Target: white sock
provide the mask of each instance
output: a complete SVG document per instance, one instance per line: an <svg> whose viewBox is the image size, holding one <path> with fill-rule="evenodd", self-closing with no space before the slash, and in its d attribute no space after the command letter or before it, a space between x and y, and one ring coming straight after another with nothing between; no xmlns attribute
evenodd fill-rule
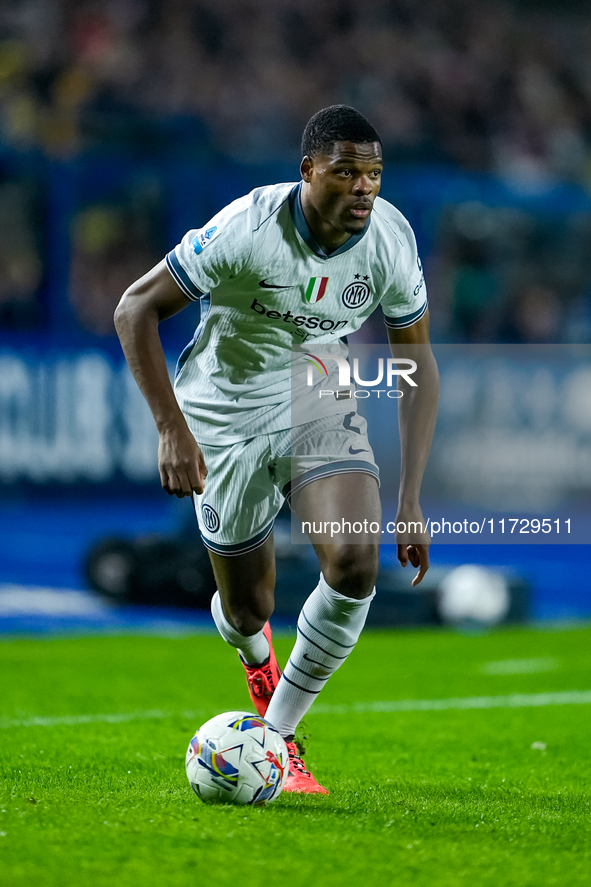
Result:
<svg viewBox="0 0 591 887"><path fill-rule="evenodd" d="M225 616L219 591L216 592L211 601L211 609L214 621L221 636L226 642L237 649L244 662L250 665L258 665L266 661L270 654L269 643L263 633L262 629L256 634L249 636L244 636L230 625Z"/></svg>
<svg viewBox="0 0 591 887"><path fill-rule="evenodd" d="M359 600L346 597L332 589L321 574L319 584L304 604L298 620L298 636L289 661L274 693L265 716L284 737L293 735L298 724L328 679L343 663L354 647L364 625L371 601L375 595L375 589L369 597Z"/></svg>

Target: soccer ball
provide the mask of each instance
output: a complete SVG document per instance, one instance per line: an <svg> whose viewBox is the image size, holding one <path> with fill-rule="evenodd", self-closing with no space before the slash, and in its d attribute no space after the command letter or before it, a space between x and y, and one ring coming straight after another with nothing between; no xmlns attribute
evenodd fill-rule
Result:
<svg viewBox="0 0 591 887"><path fill-rule="evenodd" d="M466 564L456 568L446 575L440 585L438 608L443 621L452 625L471 624L490 626L497 625L505 619L509 611L511 602L509 589L505 578L501 575L478 565Z"/></svg>
<svg viewBox="0 0 591 887"><path fill-rule="evenodd" d="M239 805L266 805L277 798L285 785L289 770L289 761L287 748L283 739L274 727L260 716L244 712L237 711L219 714L202 725L190 741L185 760L186 773L191 787L200 799L208 803L227 803Z"/></svg>

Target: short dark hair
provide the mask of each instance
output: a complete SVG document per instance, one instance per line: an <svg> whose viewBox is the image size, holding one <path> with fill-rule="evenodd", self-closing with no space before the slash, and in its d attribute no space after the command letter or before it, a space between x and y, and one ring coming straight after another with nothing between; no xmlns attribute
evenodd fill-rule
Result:
<svg viewBox="0 0 591 887"><path fill-rule="evenodd" d="M381 142L380 136L365 116L352 107L342 104L336 104L323 109L315 113L307 123L303 133L301 145L302 156L313 156L331 152L335 141L349 141L355 143Z"/></svg>

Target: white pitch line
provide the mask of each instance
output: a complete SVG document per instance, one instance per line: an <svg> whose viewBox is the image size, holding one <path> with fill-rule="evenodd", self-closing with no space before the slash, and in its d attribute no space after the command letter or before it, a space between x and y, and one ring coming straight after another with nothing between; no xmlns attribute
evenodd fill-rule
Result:
<svg viewBox="0 0 591 887"><path fill-rule="evenodd" d="M145 720L162 719L170 716L170 713L156 710L123 713L78 715L66 716L25 716L18 718L0 718L0 729L7 729L17 727L48 727L64 725L73 726L96 723L122 723L137 720Z"/></svg>
<svg viewBox="0 0 591 887"><path fill-rule="evenodd" d="M545 657L547 658L502 660L485 662L480 666L479 671L484 674L489 675L502 675L531 674L555 670L560 666L560 662L555 658Z"/></svg>
<svg viewBox="0 0 591 887"><path fill-rule="evenodd" d="M366 702L353 703L349 705L317 705L312 712L316 714L353 714L451 710L538 707L556 705L591 704L591 690L581 691L552 692L532 694L517 694L501 696L466 697L426 700L405 700Z"/></svg>
<svg viewBox="0 0 591 887"><path fill-rule="evenodd" d="M311 713L330 715L410 712L453 710L480 710L500 708L544 707L555 705L578 705L591 704L591 690L585 690L497 696L463 697L438 699L378 701L372 702L358 702L347 705L339 705L321 704L314 707ZM175 713L158 710L149 710L124 713L62 716L25 716L18 718L0 718L0 730L18 727L30 727L73 726L96 723L122 723L137 720L159 720L180 715ZM190 711L179 713L185 718L204 716L205 712Z"/></svg>

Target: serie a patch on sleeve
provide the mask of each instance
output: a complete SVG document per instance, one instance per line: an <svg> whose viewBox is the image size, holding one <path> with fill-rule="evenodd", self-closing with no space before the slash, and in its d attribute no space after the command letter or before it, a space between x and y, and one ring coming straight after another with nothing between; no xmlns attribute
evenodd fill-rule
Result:
<svg viewBox="0 0 591 887"><path fill-rule="evenodd" d="M218 227L214 225L208 228L199 230L191 243L193 249L196 254L199 254L203 249L212 239L218 230Z"/></svg>

